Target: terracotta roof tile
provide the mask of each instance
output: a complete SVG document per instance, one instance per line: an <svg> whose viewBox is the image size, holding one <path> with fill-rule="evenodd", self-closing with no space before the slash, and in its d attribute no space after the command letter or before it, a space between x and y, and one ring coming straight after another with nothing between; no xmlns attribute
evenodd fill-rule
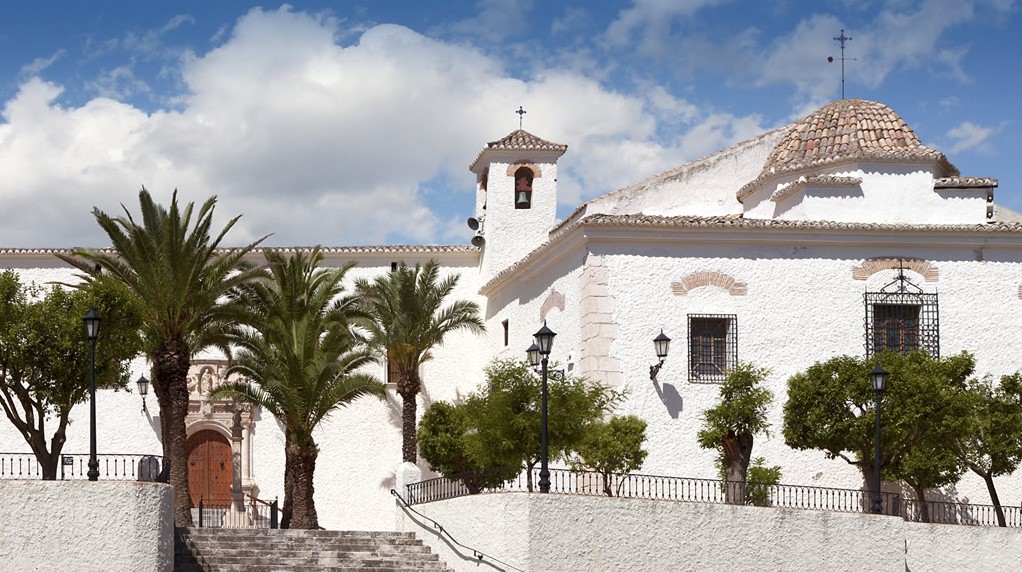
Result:
<svg viewBox="0 0 1022 572"><path fill-rule="evenodd" d="M467 244L457 245L384 245L360 246L320 247L321 252L328 255L387 254L446 254L477 253L480 248ZM39 255L70 254L73 250L69 248L0 248L0 256L26 256ZM261 252L266 250L284 253L312 251L312 246L290 246L288 247L269 247L257 248L254 252ZM219 254L230 252L234 248L222 248L215 250ZM111 253L117 252L109 247L95 250Z"/></svg>
<svg viewBox="0 0 1022 572"><path fill-rule="evenodd" d="M990 188L998 186L998 179L994 178L980 177L946 177L934 179L934 188Z"/></svg>
<svg viewBox="0 0 1022 572"><path fill-rule="evenodd" d="M958 175L957 169L938 151L925 147L910 127L889 107L881 103L857 99L849 99L830 103L794 124L770 154L759 176L739 190L738 198L741 202L769 180L786 175L849 161L870 160L922 160L935 162L949 175Z"/></svg>
<svg viewBox="0 0 1022 572"><path fill-rule="evenodd" d="M550 151L558 152L558 157L567 150L567 145L550 142L521 129L518 129L501 139L487 143L483 150L481 150L468 169L474 172L478 164L483 155L488 151L495 150L527 150Z"/></svg>
<svg viewBox="0 0 1022 572"><path fill-rule="evenodd" d="M807 187L851 187L860 185L862 182L862 178L856 177L845 177L825 175L803 177L777 190L771 195L770 200L774 202L780 201L794 194L798 191Z"/></svg>

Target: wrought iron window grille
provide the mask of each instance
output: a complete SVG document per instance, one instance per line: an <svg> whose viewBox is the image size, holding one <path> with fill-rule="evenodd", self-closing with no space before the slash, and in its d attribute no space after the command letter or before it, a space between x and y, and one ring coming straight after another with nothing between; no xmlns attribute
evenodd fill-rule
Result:
<svg viewBox="0 0 1022 572"><path fill-rule="evenodd" d="M688 314L689 383L722 383L728 372L737 362L737 316L733 314Z"/></svg>
<svg viewBox="0 0 1022 572"><path fill-rule="evenodd" d="M920 349L935 358L939 358L939 317L938 294L928 293L905 276L903 260L900 262L896 278L877 291L864 293L865 317L865 346L867 358L888 350L904 354Z"/></svg>

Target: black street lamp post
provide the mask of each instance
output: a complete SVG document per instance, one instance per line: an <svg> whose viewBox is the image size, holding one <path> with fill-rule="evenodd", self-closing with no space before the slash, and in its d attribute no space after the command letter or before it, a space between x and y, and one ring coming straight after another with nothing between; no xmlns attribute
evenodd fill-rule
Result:
<svg viewBox="0 0 1022 572"><path fill-rule="evenodd" d="M883 394L888 376L888 372L878 364L870 373L870 377L875 394L875 450L873 484L874 497L871 509L872 513L880 514L882 510L881 475L881 403Z"/></svg>
<svg viewBox="0 0 1022 572"><path fill-rule="evenodd" d="M545 321L543 326L535 335L535 344L538 348L538 354L542 357L541 361L542 369L541 439L541 467L539 475L539 488L541 493L550 493L550 475L548 467L548 357L551 351L553 340L556 334L546 326ZM530 356L535 355L531 353L532 348L530 346Z"/></svg>
<svg viewBox="0 0 1022 572"><path fill-rule="evenodd" d="M96 309L90 309L83 319L86 336L90 343L90 458L88 464L89 469L87 473L89 481L97 481L99 474L98 467L96 435L96 401L95 370L95 347L99 332L101 319Z"/></svg>

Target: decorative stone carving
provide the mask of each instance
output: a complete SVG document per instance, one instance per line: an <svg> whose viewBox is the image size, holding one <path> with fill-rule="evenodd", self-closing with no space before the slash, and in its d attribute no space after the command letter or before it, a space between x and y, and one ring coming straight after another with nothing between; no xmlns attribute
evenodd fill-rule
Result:
<svg viewBox="0 0 1022 572"><path fill-rule="evenodd" d="M189 436L201 430L213 430L225 436L231 444L235 467L232 486L232 491L240 497L246 494L256 496L259 489L253 475L251 433L256 421L253 415L258 413L257 409L249 404L226 401L211 402L208 397L214 389L227 382L243 381L243 378L236 376L226 377L228 362L225 360L193 360L188 375L187 382L190 398L186 422L186 431Z"/></svg>
<svg viewBox="0 0 1022 572"><path fill-rule="evenodd" d="M690 274L678 282L673 282L671 285L672 292L677 296L687 296L690 291L700 287L711 286L721 287L733 296L746 296L748 288L746 283L740 282L734 278L724 273L709 271L702 271Z"/></svg>
<svg viewBox="0 0 1022 572"><path fill-rule="evenodd" d="M902 267L921 275L926 282L939 282L939 269L927 261L921 259L903 258L890 258L884 257L880 258L864 259L860 266L852 268L852 278L856 280L866 280L875 273L885 270L896 270Z"/></svg>

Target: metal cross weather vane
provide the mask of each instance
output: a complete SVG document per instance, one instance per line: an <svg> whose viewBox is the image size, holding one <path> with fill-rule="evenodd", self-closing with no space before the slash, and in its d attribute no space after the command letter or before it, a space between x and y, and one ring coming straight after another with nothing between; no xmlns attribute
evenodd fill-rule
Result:
<svg viewBox="0 0 1022 572"><path fill-rule="evenodd" d="M518 128L522 129L522 125L523 119L524 114L527 113L523 108L521 105L518 110L514 111L519 115L520 125L520 127Z"/></svg>
<svg viewBox="0 0 1022 572"><path fill-rule="evenodd" d="M846 42L852 40L852 37L845 36L843 28L841 30L839 36L832 38L840 43L841 54L840 58L841 62L841 98L845 99L845 72L844 63L846 60L845 55L845 46ZM833 56L828 56L828 62L833 62ZM846 58L854 62L856 58Z"/></svg>

